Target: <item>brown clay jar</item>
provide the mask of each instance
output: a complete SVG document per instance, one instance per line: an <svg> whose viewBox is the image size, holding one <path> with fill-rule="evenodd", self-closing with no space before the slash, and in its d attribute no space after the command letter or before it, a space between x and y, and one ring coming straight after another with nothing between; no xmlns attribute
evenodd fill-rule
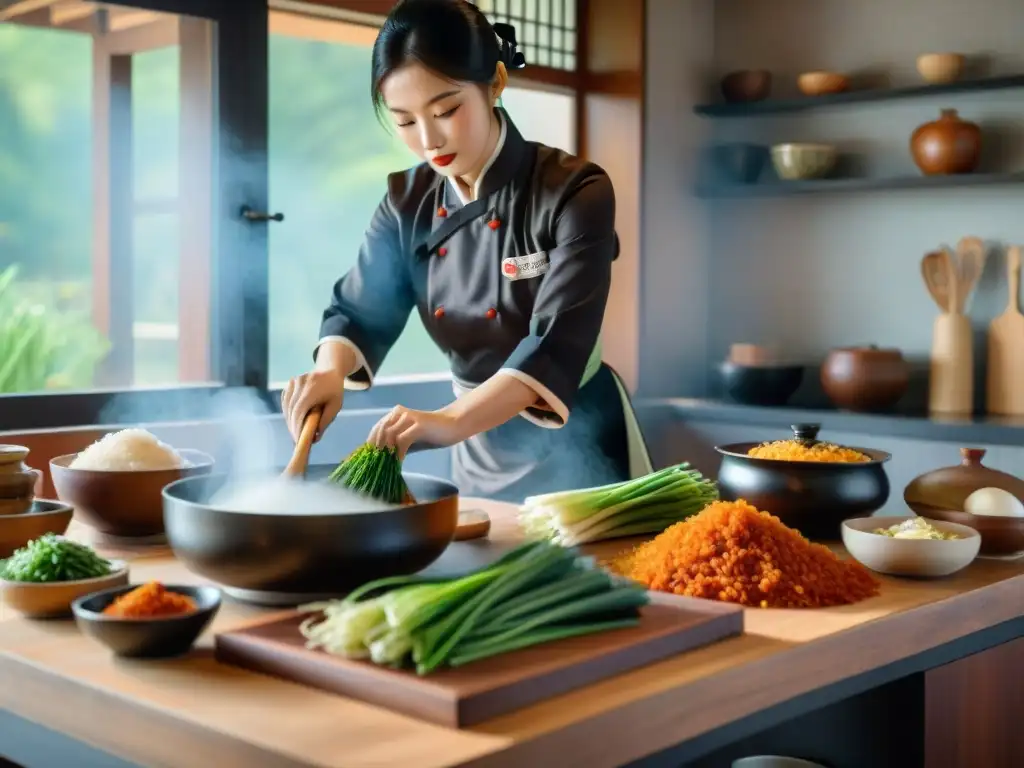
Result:
<svg viewBox="0 0 1024 768"><path fill-rule="evenodd" d="M904 491L904 501L919 514L925 514L932 509L962 511L964 503L969 495L980 488L993 487L1010 492L1024 503L1024 481L1010 474L985 466L982 462L986 452L984 448L960 448L961 464L940 468L918 476L907 485Z"/></svg>
<svg viewBox="0 0 1024 768"><path fill-rule="evenodd" d="M886 410L895 405L907 391L910 377L909 367L898 349L884 349L873 346L837 348L830 351L820 370L821 383L825 393L836 407L844 410L865 412Z"/></svg>
<svg viewBox="0 0 1024 768"><path fill-rule="evenodd" d="M28 467L24 462L30 452L26 447L14 445L0 445L0 515L22 514L30 509L35 493L36 484L41 475L39 471Z"/></svg>
<svg viewBox="0 0 1024 768"><path fill-rule="evenodd" d="M911 136L910 145L912 156L919 169L926 175L940 175L972 173L978 166L981 150L981 129L977 124L960 119L956 109L942 109L939 119L918 126Z"/></svg>

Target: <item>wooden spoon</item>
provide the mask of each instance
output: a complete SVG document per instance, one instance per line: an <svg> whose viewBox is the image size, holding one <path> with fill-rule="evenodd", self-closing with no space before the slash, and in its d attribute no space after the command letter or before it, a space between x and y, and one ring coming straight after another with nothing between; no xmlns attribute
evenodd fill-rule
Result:
<svg viewBox="0 0 1024 768"><path fill-rule="evenodd" d="M964 237L959 242L957 248L960 281L959 302L961 309L966 308L970 295L980 278L984 268L986 257L986 253L983 241L976 237Z"/></svg>
<svg viewBox="0 0 1024 768"><path fill-rule="evenodd" d="M950 300L948 280L945 268L946 255L940 251L935 251L927 254L923 257L921 264L922 275L929 292L942 312L946 313L950 311Z"/></svg>
<svg viewBox="0 0 1024 768"><path fill-rule="evenodd" d="M962 309L960 301L960 283L962 282L959 277L960 271L956 258L952 252L945 248L942 250L943 260L943 269L946 275L948 289L949 313L955 315L960 314Z"/></svg>
<svg viewBox="0 0 1024 768"><path fill-rule="evenodd" d="M303 477L307 469L311 448L319 427L323 408L319 406L310 410L306 416L291 459L281 475L286 476Z"/></svg>
<svg viewBox="0 0 1024 768"><path fill-rule="evenodd" d="M988 343L987 408L990 413L1006 415L1024 415L1024 315L1020 310L1019 295L1022 254L1020 246L1012 246L1007 249L1006 257L1009 289L1009 296L1007 309L992 321L989 328Z"/></svg>
<svg viewBox="0 0 1024 768"><path fill-rule="evenodd" d="M480 509L470 509L460 510L457 527L454 536L454 541L463 541L485 537L491 529L491 521L487 513Z"/></svg>

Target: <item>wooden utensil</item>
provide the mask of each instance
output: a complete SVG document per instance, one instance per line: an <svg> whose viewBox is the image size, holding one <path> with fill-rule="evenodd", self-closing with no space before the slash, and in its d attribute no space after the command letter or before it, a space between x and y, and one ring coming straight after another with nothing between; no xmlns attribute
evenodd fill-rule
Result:
<svg viewBox="0 0 1024 768"><path fill-rule="evenodd" d="M957 248L957 260L959 264L959 305L962 311L966 308L971 294L982 274L986 258L986 253L984 242L979 238L971 236L960 239Z"/></svg>
<svg viewBox="0 0 1024 768"><path fill-rule="evenodd" d="M1009 287L1009 298L1006 310L991 322L988 334L987 409L992 414L1015 415L1024 415L1024 315L1020 311L1019 297L1021 262L1021 247L1011 246L1007 251L1007 271Z"/></svg>
<svg viewBox="0 0 1024 768"><path fill-rule="evenodd" d="M460 510L457 527L454 536L454 541L464 541L484 537L489 533L491 526L491 521L486 512L480 509Z"/></svg>
<svg viewBox="0 0 1024 768"><path fill-rule="evenodd" d="M946 301L939 306L944 310L935 319L933 326L933 340L930 363L929 392L929 410L936 413L967 414L973 410L973 341L970 319L961 313L960 288L962 282L954 255L945 248L940 252L927 255L925 269L929 290L936 296L933 286L944 286L938 292Z"/></svg>
<svg viewBox="0 0 1024 768"><path fill-rule="evenodd" d="M948 312L952 314L960 314L962 309L960 302L960 294L959 287L961 282L959 265L956 257L948 248L942 248L942 268L946 276L949 298Z"/></svg>
<svg viewBox="0 0 1024 768"><path fill-rule="evenodd" d="M283 476L300 477L304 476L308 465L311 448L319 427L323 408L318 406L310 410L305 417L299 437L296 442L292 457L282 474Z"/></svg>
<svg viewBox="0 0 1024 768"><path fill-rule="evenodd" d="M946 258L942 251L935 251L925 255L922 260L921 267L923 278L930 294L942 312L948 312L950 306L948 282L944 266Z"/></svg>

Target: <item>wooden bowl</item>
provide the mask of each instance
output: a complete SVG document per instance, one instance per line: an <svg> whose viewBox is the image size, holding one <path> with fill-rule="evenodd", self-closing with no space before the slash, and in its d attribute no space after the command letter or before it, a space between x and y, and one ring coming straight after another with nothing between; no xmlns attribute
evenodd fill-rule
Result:
<svg viewBox="0 0 1024 768"><path fill-rule="evenodd" d="M69 505L58 501L35 499L28 511L18 515L0 516L0 558L5 558L31 541L48 533L61 535L67 530L73 515L73 508Z"/></svg>
<svg viewBox="0 0 1024 768"><path fill-rule="evenodd" d="M53 458L50 463L51 476L59 499L73 506L78 520L104 534L127 538L146 537L164 533L163 504L162 492L165 486L182 478L210 474L215 460L205 453L192 450L178 451L189 462L186 467L170 469L129 471L72 469L68 466L77 454L69 454Z"/></svg>
<svg viewBox="0 0 1024 768"><path fill-rule="evenodd" d="M773 146L771 150L772 163L779 177L784 180L801 180L822 178L828 175L835 165L838 153L835 147L830 145L799 143L786 143Z"/></svg>
<svg viewBox="0 0 1024 768"><path fill-rule="evenodd" d="M928 53L917 57L916 66L918 72L925 81L932 84L941 84L954 82L959 79L963 71L965 63L965 56L957 53Z"/></svg>
<svg viewBox="0 0 1024 768"><path fill-rule="evenodd" d="M108 588L128 584L129 570L127 562L112 560L113 572L107 575L90 579L44 583L7 581L0 579L0 595L5 603L15 610L30 618L56 618L71 615L73 602L80 597Z"/></svg>
<svg viewBox="0 0 1024 768"><path fill-rule="evenodd" d="M957 524L977 530L981 537L980 554L992 556L1013 556L1024 553L1024 518L978 515L962 511L935 509L928 513L929 518Z"/></svg>
<svg viewBox="0 0 1024 768"><path fill-rule="evenodd" d="M814 71L801 74L797 79L798 88L806 96L818 96L843 92L849 87L849 80L847 76L838 73L823 71Z"/></svg>
<svg viewBox="0 0 1024 768"><path fill-rule="evenodd" d="M937 577L947 576L964 568L976 558L980 550L981 538L977 531L970 527L949 522L928 520L934 527L942 531L956 534L962 538L947 540L898 539L871 532L878 528L887 528L905 521L908 517L862 517L842 522L842 542L851 556L866 567L877 572L894 576Z"/></svg>
<svg viewBox="0 0 1024 768"><path fill-rule="evenodd" d="M772 74L765 70L737 70L724 75L720 83L721 92L727 102L738 103L761 101L769 96L772 82Z"/></svg>

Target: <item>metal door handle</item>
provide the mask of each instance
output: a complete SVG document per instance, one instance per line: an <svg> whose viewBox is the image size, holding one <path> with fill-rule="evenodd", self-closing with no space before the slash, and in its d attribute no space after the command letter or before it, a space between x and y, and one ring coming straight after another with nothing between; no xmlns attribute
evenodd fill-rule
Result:
<svg viewBox="0 0 1024 768"><path fill-rule="evenodd" d="M256 211L247 206L241 207L241 215L249 221L273 221L280 222L284 220L284 215L281 213L270 214L265 212Z"/></svg>

